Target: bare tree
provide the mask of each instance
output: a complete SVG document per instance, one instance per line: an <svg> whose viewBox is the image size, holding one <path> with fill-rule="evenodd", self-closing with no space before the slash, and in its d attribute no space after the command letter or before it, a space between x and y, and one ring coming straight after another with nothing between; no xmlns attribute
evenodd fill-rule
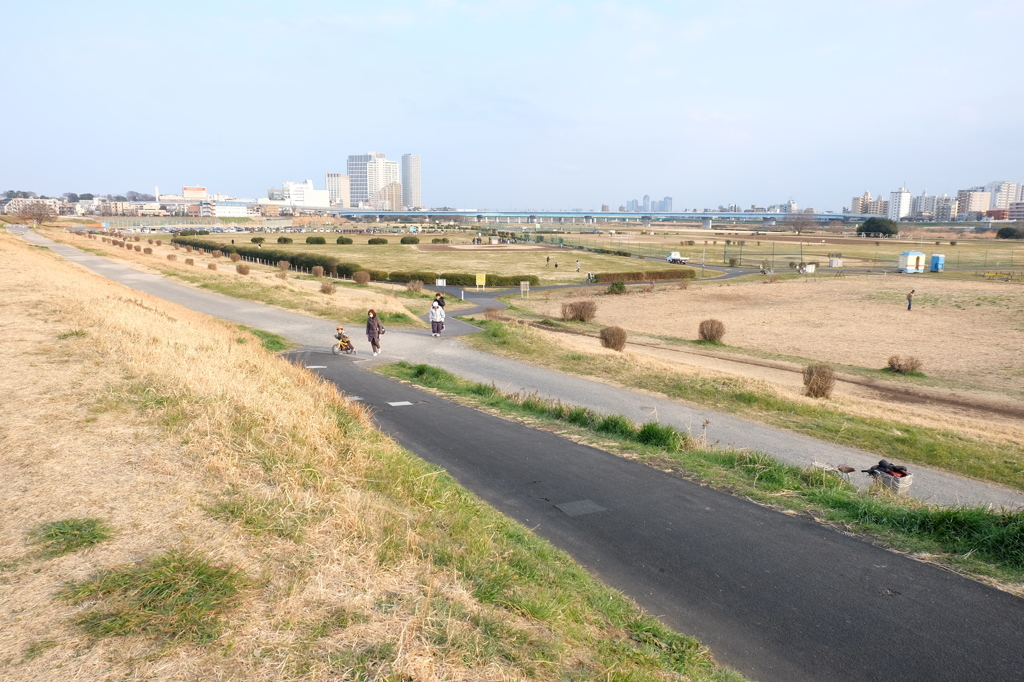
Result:
<svg viewBox="0 0 1024 682"><path fill-rule="evenodd" d="M35 201L27 204L19 213L19 217L25 220L30 220L39 225L48 220L51 220L57 217L57 212L48 203L41 201Z"/></svg>
<svg viewBox="0 0 1024 682"><path fill-rule="evenodd" d="M786 224L797 234L812 231L818 228L819 224L813 215L804 213L794 213L787 219Z"/></svg>

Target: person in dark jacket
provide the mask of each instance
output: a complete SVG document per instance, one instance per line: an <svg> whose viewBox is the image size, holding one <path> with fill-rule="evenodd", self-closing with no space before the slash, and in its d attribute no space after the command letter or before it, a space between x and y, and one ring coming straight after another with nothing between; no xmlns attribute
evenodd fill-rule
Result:
<svg viewBox="0 0 1024 682"><path fill-rule="evenodd" d="M366 325L366 332L367 338L372 348L374 357L381 352L380 345L380 336L386 332L376 313L372 308L368 312L368 317Z"/></svg>
<svg viewBox="0 0 1024 682"><path fill-rule="evenodd" d="M443 294L438 291L435 295L435 301L441 308L445 308L445 300Z"/></svg>

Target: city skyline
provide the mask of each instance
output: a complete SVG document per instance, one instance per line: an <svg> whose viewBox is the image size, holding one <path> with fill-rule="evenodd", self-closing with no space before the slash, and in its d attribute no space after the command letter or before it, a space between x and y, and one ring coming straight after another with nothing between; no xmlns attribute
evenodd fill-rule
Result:
<svg viewBox="0 0 1024 682"><path fill-rule="evenodd" d="M838 213L865 186L889 192L904 185L953 194L974 182L1024 178L1019 150L1024 147L1024 105L1019 70L987 67L1016 62L1012 41L991 40L992 28L1024 19L1021 3L990 0L967 7L951 2L776 3L730 2L681 7L676 3L399 2L245 6L185 2L142 6L111 2L47 12L45 6L15 5L5 11L9 26L45 25L43 34L11 30L0 45L0 76L20 93L20 103L4 109L5 146L0 186L55 194L66 191L108 193L201 181L231 196L259 196L270 178L303 178L341 172L348 150L387 148L394 159L410 148L431 161L422 192L431 206L538 209L577 206L592 210L646 193L674 197L675 206L772 205L789 201ZM961 84L947 96L921 95L913 83ZM437 37L485 35L494 49L478 50L462 41ZM339 87L327 87L331 67L357 66ZM853 85L883 79L890 87L871 90ZM249 102L254 91L270 100L270 107ZM285 129L303 129L306 136L280 136ZM382 95L376 83L398 84ZM203 82L203 99L191 96Z"/></svg>

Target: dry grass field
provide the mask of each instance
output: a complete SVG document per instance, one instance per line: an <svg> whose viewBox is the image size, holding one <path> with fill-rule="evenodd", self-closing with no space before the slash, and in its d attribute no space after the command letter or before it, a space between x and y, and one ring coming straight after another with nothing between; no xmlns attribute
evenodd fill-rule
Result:
<svg viewBox="0 0 1024 682"><path fill-rule="evenodd" d="M656 288L654 292L614 296L591 292L598 304L596 322L602 326L617 325L636 333L696 340L700 321L715 317L726 324L724 343L758 351L875 369L884 368L890 354L914 355L923 361L925 374L979 387L993 388L1024 398L1024 287L1015 284L916 279L912 276L868 276L840 278L805 278L774 283L722 283L692 286L684 290L668 287ZM563 298L579 294L568 292L514 303L544 316L559 318ZM907 312L905 296L912 288L916 289L914 309Z"/></svg>
<svg viewBox="0 0 1024 682"><path fill-rule="evenodd" d="M0 252L7 272L0 280L0 391L5 397L0 436L0 600L6 621L0 633L0 678L7 680L101 679L152 680L494 680L599 678L658 680L738 678L715 667L698 643L667 632L614 593L598 585L565 557L490 510L374 430L365 412L313 375L264 351L256 338L232 326L105 280L0 231ZM41 523L67 529L84 547L62 550L38 541ZM73 521L95 521L109 532L89 535ZM643 628L651 645L637 643L636 628Z"/></svg>

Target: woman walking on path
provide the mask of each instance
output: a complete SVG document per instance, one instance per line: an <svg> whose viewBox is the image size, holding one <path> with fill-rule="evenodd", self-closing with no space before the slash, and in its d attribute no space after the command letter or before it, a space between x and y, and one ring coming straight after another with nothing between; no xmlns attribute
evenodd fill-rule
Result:
<svg viewBox="0 0 1024 682"><path fill-rule="evenodd" d="M366 335L375 356L380 353L380 336L384 334L385 330L377 315L373 309L368 310L368 317L366 325Z"/></svg>
<svg viewBox="0 0 1024 682"><path fill-rule="evenodd" d="M443 308L435 301L432 305L429 316L432 330L432 336L439 337L444 328L445 312Z"/></svg>

